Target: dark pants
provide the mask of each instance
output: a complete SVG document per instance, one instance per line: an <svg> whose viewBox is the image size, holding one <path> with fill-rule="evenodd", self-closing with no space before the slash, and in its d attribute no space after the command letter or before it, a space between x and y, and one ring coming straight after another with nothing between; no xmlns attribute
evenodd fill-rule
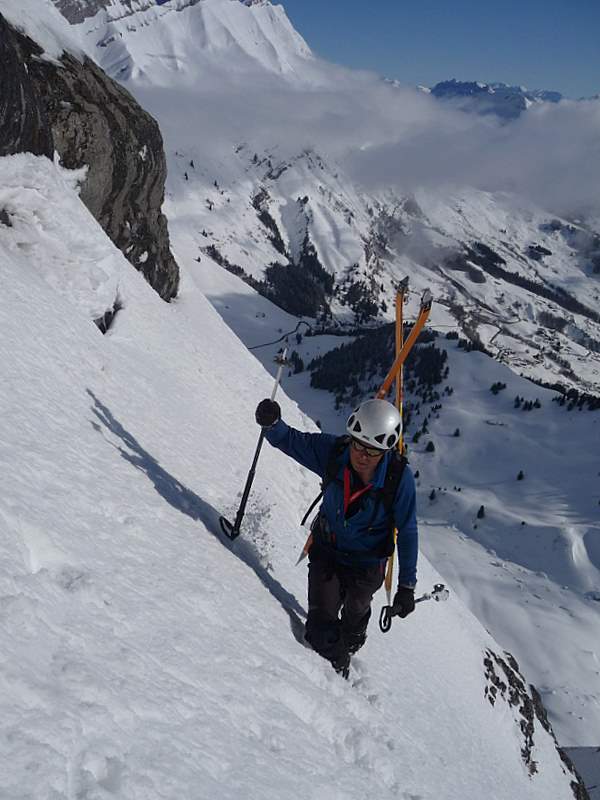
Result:
<svg viewBox="0 0 600 800"><path fill-rule="evenodd" d="M311 550L309 566L308 585L309 607L306 626L305 638L320 655L331 661L334 667L343 666L348 662L349 656L364 644L368 622L371 615L371 603L373 596L384 580L384 564L359 567L339 564L332 560L315 554Z"/></svg>

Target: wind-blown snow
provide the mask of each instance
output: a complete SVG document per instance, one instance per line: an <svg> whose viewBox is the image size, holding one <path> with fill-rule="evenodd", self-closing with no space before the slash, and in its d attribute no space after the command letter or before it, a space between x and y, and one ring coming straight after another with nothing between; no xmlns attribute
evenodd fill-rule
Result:
<svg viewBox="0 0 600 800"><path fill-rule="evenodd" d="M495 798L569 798L569 779L548 735L536 725L534 755L539 771L530 778L522 761L518 718L500 699L493 708L484 697L483 652L497 646L454 596L445 606L427 602L386 636L373 632L348 684L299 642L305 610L305 569L293 567L303 537L297 526L298 514L316 490L316 481L272 449L265 449L241 540L231 548L215 532L219 512L234 512L258 434L252 419L255 400L269 393L272 381L202 296L186 283L181 302L164 305L100 231L60 169L44 159L17 155L0 160L0 207L7 205L10 225L0 225L4 286L0 315L4 388L0 418L0 457L6 466L0 497L0 584L2 675L1 787L8 797L279 798L480 798L482 786L493 786ZM124 304L107 335L102 336L88 315L103 299L110 276ZM284 416L300 427L313 427L282 393ZM70 256L72 266L57 284L48 265ZM427 588L439 576L422 558L420 586ZM52 217L40 213L39 196L52 208ZM104 281L90 265L102 262Z"/></svg>

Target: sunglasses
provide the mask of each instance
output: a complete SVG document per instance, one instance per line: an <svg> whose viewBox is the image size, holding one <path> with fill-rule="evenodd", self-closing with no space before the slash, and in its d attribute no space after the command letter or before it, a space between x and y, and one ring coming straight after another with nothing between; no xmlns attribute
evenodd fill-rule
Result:
<svg viewBox="0 0 600 800"><path fill-rule="evenodd" d="M371 458L374 458L383 455L384 451L380 449L367 446L355 439L352 439L351 444L352 448L358 453L363 454Z"/></svg>

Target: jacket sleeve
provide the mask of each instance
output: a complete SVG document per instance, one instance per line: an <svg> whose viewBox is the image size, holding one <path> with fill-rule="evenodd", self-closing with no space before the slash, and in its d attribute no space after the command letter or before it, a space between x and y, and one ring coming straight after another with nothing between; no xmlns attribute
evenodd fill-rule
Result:
<svg viewBox="0 0 600 800"><path fill-rule="evenodd" d="M394 507L394 516L398 533L397 544L399 569L398 584L406 586L415 586L417 578L416 571L418 552L418 531L416 513L416 492L413 474L408 466L406 466L398 490Z"/></svg>
<svg viewBox="0 0 600 800"><path fill-rule="evenodd" d="M314 472L322 478L325 474L330 452L336 440L335 435L301 432L286 424L283 420L279 420L275 425L265 431L265 437L271 445L280 450L303 466Z"/></svg>

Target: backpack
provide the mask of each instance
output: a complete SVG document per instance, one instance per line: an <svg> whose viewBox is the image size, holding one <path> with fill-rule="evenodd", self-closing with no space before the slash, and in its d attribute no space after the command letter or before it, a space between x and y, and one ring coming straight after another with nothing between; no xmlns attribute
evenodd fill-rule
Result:
<svg viewBox="0 0 600 800"><path fill-rule="evenodd" d="M394 530L395 526L393 514L394 501L407 461L406 457L400 454L395 448L387 468L383 487L377 491L388 519L389 535L385 546L382 551L377 553L379 557L386 558L394 552ZM313 509L322 498L327 488L337 477L340 465L339 459L351 442L351 436L343 435L336 439L329 458L321 485L321 491L312 503L303 518L301 524L303 526Z"/></svg>

